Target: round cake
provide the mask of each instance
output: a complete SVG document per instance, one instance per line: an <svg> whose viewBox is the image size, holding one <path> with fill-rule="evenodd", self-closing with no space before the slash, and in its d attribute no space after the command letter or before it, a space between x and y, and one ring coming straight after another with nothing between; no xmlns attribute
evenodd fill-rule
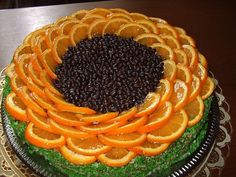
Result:
<svg viewBox="0 0 236 177"><path fill-rule="evenodd" d="M7 68L6 85L4 89L4 97L3 112L6 113L11 127L14 131L20 144L27 150L28 155L57 176L146 176L154 174L158 176L168 176L176 169L198 149L206 136L210 111L213 98L212 94L215 86L213 80L209 77L206 58L197 50L195 42L182 28L172 26L162 18L149 17L139 13L131 13L123 9L116 8L112 9L97 8L90 10L81 10L74 13L70 16L62 17L55 22L30 33L16 50L12 61Z"/></svg>

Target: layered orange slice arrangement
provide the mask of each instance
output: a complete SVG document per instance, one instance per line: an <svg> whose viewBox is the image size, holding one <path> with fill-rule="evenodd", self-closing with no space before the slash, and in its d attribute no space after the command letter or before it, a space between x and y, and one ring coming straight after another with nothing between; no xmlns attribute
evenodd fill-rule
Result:
<svg viewBox="0 0 236 177"><path fill-rule="evenodd" d="M11 80L12 92L6 97L6 110L17 120L27 122L25 134L26 139L32 144L39 147L58 150L70 163L81 165L89 164L98 161L110 166L122 166L127 164L137 155L155 156L161 153L167 149L169 145L180 137L184 132L186 128L195 125L201 120L204 110L203 100L210 96L214 89L214 83L207 73L207 62L205 58L196 48L194 40L181 28L172 26L164 20L159 18L149 17L139 13L130 13L123 9L110 9L97 8L90 10L81 10L69 16L61 18L54 23L43 27L29 34L15 52L12 63L8 67L6 71ZM155 49L164 60L164 77L157 86L156 91L148 94L142 104L122 112L109 112L102 114L87 107L79 107L65 101L62 94L56 89L52 83L57 76L54 72L56 66L62 62L61 58L70 46L75 46L79 41L96 36L102 36L106 34L114 34L127 38L131 37L137 42Z"/></svg>

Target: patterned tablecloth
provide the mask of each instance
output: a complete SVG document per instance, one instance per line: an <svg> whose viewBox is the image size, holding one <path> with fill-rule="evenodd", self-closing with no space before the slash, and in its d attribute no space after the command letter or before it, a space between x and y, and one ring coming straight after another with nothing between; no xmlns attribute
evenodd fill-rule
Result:
<svg viewBox="0 0 236 177"><path fill-rule="evenodd" d="M216 94L218 98L218 103L220 107L220 129L216 139L210 151L204 160L189 176L194 177L192 176L201 177L210 177L210 176L214 177L221 176L221 172L224 166L226 158L229 156L230 149L229 144L231 140L232 131L232 127L230 121L230 117L229 112L230 108L223 95L221 87L218 84L218 82L215 78L216 88ZM5 136L0 118L0 177L25 177L23 176L30 177L37 177L37 175L33 172L19 159L11 148ZM3 69L0 73L0 108L1 106L2 93L5 82L4 77L5 74ZM214 77L212 73L212 77Z"/></svg>

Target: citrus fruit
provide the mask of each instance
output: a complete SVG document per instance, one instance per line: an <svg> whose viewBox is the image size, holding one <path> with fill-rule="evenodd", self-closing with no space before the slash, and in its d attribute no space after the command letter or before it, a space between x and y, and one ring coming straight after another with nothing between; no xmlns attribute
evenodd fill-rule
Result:
<svg viewBox="0 0 236 177"><path fill-rule="evenodd" d="M144 19L140 19L142 20L138 20L135 22L144 26L152 33L158 34L156 33L158 33L157 29L155 25L152 21Z"/></svg>
<svg viewBox="0 0 236 177"><path fill-rule="evenodd" d="M17 62L20 56L24 54L32 54L33 52L30 45L28 44L23 44L19 46L14 53L13 57L13 61L16 62Z"/></svg>
<svg viewBox="0 0 236 177"><path fill-rule="evenodd" d="M188 66L189 65L187 56L185 52L183 50L179 49L175 49L173 50L175 55L175 60L176 64L181 64L185 66Z"/></svg>
<svg viewBox="0 0 236 177"><path fill-rule="evenodd" d="M105 17L109 15L110 13L111 15L111 11L107 9L103 8L96 8L92 9L90 12L89 10L89 15L94 14L99 15Z"/></svg>
<svg viewBox="0 0 236 177"><path fill-rule="evenodd" d="M155 43L150 46L155 49L156 49L157 53L162 56L164 60L174 60L174 54L172 49L168 46L162 43Z"/></svg>
<svg viewBox="0 0 236 177"><path fill-rule="evenodd" d="M124 9L118 8L113 8L109 10L114 13L120 13L129 14L129 12Z"/></svg>
<svg viewBox="0 0 236 177"><path fill-rule="evenodd" d="M52 111L56 110L52 101L47 98L42 98L38 95L36 93L32 92L31 95L31 96L35 101L35 102L43 108L47 110L52 110Z"/></svg>
<svg viewBox="0 0 236 177"><path fill-rule="evenodd" d="M65 22L64 22L60 25L59 32L63 35L68 35L70 32L71 28L75 25L79 24L81 22L77 20L70 20Z"/></svg>
<svg viewBox="0 0 236 177"><path fill-rule="evenodd" d="M173 88L170 81L167 79L161 79L159 84L156 90L156 93L160 95L161 99L160 100L160 105L164 104L166 100L167 101L170 97L172 93L173 89Z"/></svg>
<svg viewBox="0 0 236 177"><path fill-rule="evenodd" d="M136 37L136 36L141 34L150 32L146 27L140 24L134 23L128 23L123 25L117 30L116 34L117 32L117 35L128 38L132 37Z"/></svg>
<svg viewBox="0 0 236 177"><path fill-rule="evenodd" d="M65 137L61 135L59 135L52 133L48 132L37 127L31 122L27 125L27 127L25 131L25 136L28 141L32 144L38 147L40 147L48 149L60 147L64 145L65 143Z"/></svg>
<svg viewBox="0 0 236 177"><path fill-rule="evenodd" d="M199 61L203 67L207 69L208 67L207 61L205 57L205 56L200 53L198 53L198 57Z"/></svg>
<svg viewBox="0 0 236 177"><path fill-rule="evenodd" d="M104 17L100 15L92 14L90 15L88 15L84 17L81 21L82 23L90 25L91 23L98 19L104 19Z"/></svg>
<svg viewBox="0 0 236 177"><path fill-rule="evenodd" d="M178 39L178 35L175 29L168 24L162 23L157 23L156 25L158 29L160 34L162 34L171 35L177 39Z"/></svg>
<svg viewBox="0 0 236 177"><path fill-rule="evenodd" d="M45 36L38 36L35 40L34 49L35 53L36 53L38 58L41 63L42 63L43 59L42 57L43 53L48 47L46 41Z"/></svg>
<svg viewBox="0 0 236 177"><path fill-rule="evenodd" d="M16 64L12 63L10 64L6 67L6 68L5 72L8 77L12 78L15 72L15 65Z"/></svg>
<svg viewBox="0 0 236 177"><path fill-rule="evenodd" d="M114 13L110 15L109 14L109 19L115 19L116 18L123 19L129 22L132 22L133 20L128 14L124 13Z"/></svg>
<svg viewBox="0 0 236 177"><path fill-rule="evenodd" d="M179 79L183 81L188 85L190 85L192 81L192 76L191 72L188 67L178 64L177 66L177 70L176 79Z"/></svg>
<svg viewBox="0 0 236 177"><path fill-rule="evenodd" d="M118 148L114 147L109 151L103 154L101 154L97 157L100 162L109 166L116 167L121 167L127 164L134 158L136 154L135 153L124 148Z"/></svg>
<svg viewBox="0 0 236 177"><path fill-rule="evenodd" d="M170 48L175 49L180 49L180 45L177 39L171 35L170 35L163 34L159 36L164 40L165 44L167 44Z"/></svg>
<svg viewBox="0 0 236 177"><path fill-rule="evenodd" d="M42 87L44 86L44 83L40 80L39 73L34 70L32 63L29 63L27 67L27 73L28 75L33 81L34 82L38 85Z"/></svg>
<svg viewBox="0 0 236 177"><path fill-rule="evenodd" d="M29 62L31 58L31 55L29 54L24 54L20 56L17 61L15 65L15 70L16 72L19 76L24 82L26 84L28 83L28 79L27 68Z"/></svg>
<svg viewBox="0 0 236 177"><path fill-rule="evenodd" d="M207 71L205 67L199 63L198 63L196 68L195 69L193 73L199 78L200 78L202 86L206 81L207 79Z"/></svg>
<svg viewBox="0 0 236 177"><path fill-rule="evenodd" d="M144 33L142 34L141 34L137 36L136 36L134 40L144 45L149 46L150 46L155 43L163 43L161 44L165 43L164 41L159 35L151 33Z"/></svg>
<svg viewBox="0 0 236 177"><path fill-rule="evenodd" d="M64 16L66 17L62 17L57 20L54 24L56 25L54 26L59 26L65 22L67 21L76 20L76 18L71 16Z"/></svg>
<svg viewBox="0 0 236 177"><path fill-rule="evenodd" d="M75 113L82 114L87 114L89 115L97 113L93 110L87 107L79 107L69 103L65 103L67 104L56 104L55 106L58 110L63 111Z"/></svg>
<svg viewBox="0 0 236 177"><path fill-rule="evenodd" d="M20 100L14 92L12 92L7 96L6 101L6 109L10 114L11 115L17 120L24 121L28 121L27 115L26 112L26 108L27 108L25 104Z"/></svg>
<svg viewBox="0 0 236 177"><path fill-rule="evenodd" d="M112 119L118 116L119 113L117 112L106 112L108 113L101 114L89 115L85 115L81 117L81 120L85 122L102 122L107 120Z"/></svg>
<svg viewBox="0 0 236 177"><path fill-rule="evenodd" d="M193 74L192 73L192 78L193 78L189 88L189 95L188 102L190 102L198 96L196 95L199 95L201 88L201 83L200 79Z"/></svg>
<svg viewBox="0 0 236 177"><path fill-rule="evenodd" d="M101 36L103 32L103 29L106 23L106 20L102 19L98 19L98 20L93 21L89 27L88 32L88 37L91 38L97 36Z"/></svg>
<svg viewBox="0 0 236 177"><path fill-rule="evenodd" d="M181 137L185 130L187 126L188 122L188 117L185 111L181 109L180 111L176 112L171 116L166 124L159 129L157 129L149 133L148 132L147 139L148 141L152 142L169 143L174 141L180 137Z"/></svg>
<svg viewBox="0 0 236 177"><path fill-rule="evenodd" d="M55 27L50 28L45 31L45 39L48 47L49 46L51 48L53 44L54 39L59 35L59 27L57 26L53 26Z"/></svg>
<svg viewBox="0 0 236 177"><path fill-rule="evenodd" d="M150 20L155 23L160 23L167 24L167 20L166 22L164 19L156 17L149 17Z"/></svg>
<svg viewBox="0 0 236 177"><path fill-rule="evenodd" d="M88 37L88 33L89 25L85 24L78 24L74 26L73 26L69 34L70 40L73 46L74 46L80 41Z"/></svg>
<svg viewBox="0 0 236 177"><path fill-rule="evenodd" d="M183 45L190 45L194 47L196 47L195 41L189 36L184 34L180 34L179 36L179 40L182 46Z"/></svg>
<svg viewBox="0 0 236 177"><path fill-rule="evenodd" d="M209 76L206 81L202 87L201 91L200 92L200 96L201 96L203 100L209 97L213 92L215 88L215 85L213 81Z"/></svg>
<svg viewBox="0 0 236 177"><path fill-rule="evenodd" d="M79 20L83 19L87 14L89 12L86 10L80 10L76 12L71 15L73 17L77 18Z"/></svg>
<svg viewBox="0 0 236 177"><path fill-rule="evenodd" d="M18 90L19 89L24 86L26 85L24 83L18 75L19 74L14 74L11 79L10 84L13 91L17 94Z"/></svg>
<svg viewBox="0 0 236 177"><path fill-rule="evenodd" d="M175 62L171 60L165 60L164 62L163 60L164 66L164 76L163 76L164 78L170 80L168 81L173 82L175 80L177 72L177 68Z"/></svg>
<svg viewBox="0 0 236 177"><path fill-rule="evenodd" d="M98 140L99 139L95 136L92 137L83 139L75 138L67 138L67 143L68 147L72 149L74 151L80 154L92 156L95 155L97 155L105 153L111 149L113 147L104 145Z"/></svg>
<svg viewBox="0 0 236 177"><path fill-rule="evenodd" d="M174 28L179 34L180 35L186 35L186 31L182 28L178 27L174 27Z"/></svg>
<svg viewBox="0 0 236 177"><path fill-rule="evenodd" d="M31 55L31 58L30 63L32 63L34 70L38 73L39 73L43 70L43 66L41 62L39 60L36 54L35 53Z"/></svg>
<svg viewBox="0 0 236 177"><path fill-rule="evenodd" d="M102 34L104 35L105 34L113 34L123 25L128 23L130 22L126 19L122 18L113 18L115 19L108 20L105 25L104 25Z"/></svg>
<svg viewBox="0 0 236 177"><path fill-rule="evenodd" d="M137 110L138 108L136 115L135 113L135 117L140 117L145 116L150 114L158 107L160 100L160 95L156 93L152 92L150 92L146 97L144 101L144 102L137 106Z"/></svg>
<svg viewBox="0 0 236 177"><path fill-rule="evenodd" d="M53 57L51 49L46 49L43 53L42 55L43 59L42 63L46 72L52 79L56 79L57 77L58 76L54 73L55 71L55 69L57 65L57 63L52 59Z"/></svg>
<svg viewBox="0 0 236 177"><path fill-rule="evenodd" d="M194 70L196 67L198 62L198 58L197 53L195 48L190 45L183 45L182 47L187 56L190 70L193 71L194 71Z"/></svg>
<svg viewBox="0 0 236 177"><path fill-rule="evenodd" d="M140 13L130 13L129 15L131 16L134 21L142 20L146 20L149 18L145 15Z"/></svg>

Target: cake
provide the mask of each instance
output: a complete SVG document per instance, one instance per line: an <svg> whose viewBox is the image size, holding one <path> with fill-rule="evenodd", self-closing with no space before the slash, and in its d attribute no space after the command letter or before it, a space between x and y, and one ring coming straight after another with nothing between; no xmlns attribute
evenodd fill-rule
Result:
<svg viewBox="0 0 236 177"><path fill-rule="evenodd" d="M52 171L63 176L146 176L154 173L158 176L169 176L172 169L177 168L179 164L193 154L203 141L207 128L208 116L211 105L214 88L214 82L208 75L206 58L197 50L195 42L182 28L172 26L161 18L149 17L139 13L131 13L123 9L112 9L97 8L90 10L81 10L60 19L29 34L15 52L13 58L6 71L6 84L4 91L5 103L4 107L13 128L21 143L27 147L30 156L39 156L50 166Z"/></svg>

